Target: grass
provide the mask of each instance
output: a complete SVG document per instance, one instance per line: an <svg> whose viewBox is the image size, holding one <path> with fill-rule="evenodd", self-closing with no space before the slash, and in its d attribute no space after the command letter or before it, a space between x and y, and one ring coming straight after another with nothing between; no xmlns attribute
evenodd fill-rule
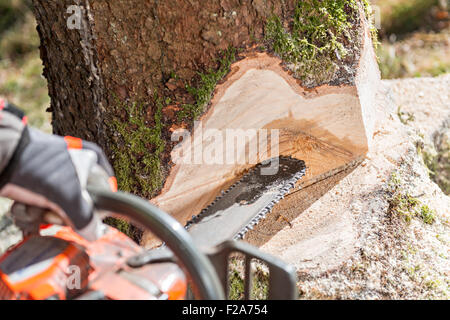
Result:
<svg viewBox="0 0 450 320"><path fill-rule="evenodd" d="M288 30L282 25L277 17L272 17L267 25L267 39L274 49L288 61L297 64L298 72L315 79L326 79L334 72L336 59L345 57L347 47L342 43L348 40L348 30L354 15L356 1L307 0L298 2L292 28ZM50 103L46 81L42 76L43 67L39 55L39 39L29 0L0 0L0 94L26 111L33 126L51 133L50 119L51 115L45 112ZM160 119L162 106L168 102L159 100L160 105L152 119L148 117L142 104L128 105L118 104L121 108L126 109L127 119L114 119L110 125L118 130L118 144L130 146L123 152L116 152L115 165L122 190L141 192L146 195L153 194L160 186L161 178L159 157L163 151ZM450 71L450 58L448 42L449 34L447 29L439 34L417 33L409 38L393 44L384 42L379 52L381 69L384 78L391 78L415 76L439 75ZM197 119L207 106L217 85L229 71L231 63L236 60L236 50L230 47L218 60L218 67L198 74L198 78L185 86L195 102L183 105L177 116L180 121L191 121ZM396 11L391 8L406 4L406 0L381 0L377 2L386 13L383 17L383 22L392 19L389 15ZM405 122L412 121L408 115L401 115ZM147 137L150 143L143 143L139 137ZM432 170L434 158L427 161ZM138 155L130 161L131 154Z"/></svg>
<svg viewBox="0 0 450 320"><path fill-rule="evenodd" d="M252 266L253 270L251 283L252 285L251 292L250 296L252 300L267 300L269 296L269 280L270 276L261 266L256 264ZM235 259L231 259L230 265L231 267L229 273L229 296L228 296L230 300L244 300L244 280L242 274L240 266L242 261Z"/></svg>
<svg viewBox="0 0 450 320"><path fill-rule="evenodd" d="M159 98L155 92L153 101L156 109L153 119L149 119L147 111L142 103L134 103L128 104L121 102L117 99L115 114L122 114L124 110L127 116L123 119L116 118L109 122L113 132L117 132L119 137L117 145L113 148L113 163L120 189L124 191L134 193L147 198L151 198L160 190L163 180L161 169L161 157L165 149L165 142L162 137L163 132L162 109L173 101L169 98ZM236 49L229 47L218 60L218 70L210 69L204 73L199 73L197 85L186 84L186 89L195 102L191 104L183 104L177 115L179 121L193 122L202 114L209 103L217 85L229 71L231 64L236 60ZM171 77L177 79L174 73ZM127 232L126 225L123 229Z"/></svg>
<svg viewBox="0 0 450 320"><path fill-rule="evenodd" d="M411 35L406 36L403 40L395 42L384 40L377 51L381 73L384 79L389 79L413 77L425 77L429 76L433 77L448 73L450 72L450 43L448 40L450 36L450 28L446 28L439 33L433 33L417 32Z"/></svg>
<svg viewBox="0 0 450 320"><path fill-rule="evenodd" d="M148 121L147 109L145 108L144 104L136 102L130 104L122 102L116 97L115 115L125 112L126 116L124 119L115 118L109 123L113 131L117 133L118 138L117 143L112 149L114 170L118 181L118 185L120 190L149 198L153 197L162 185L161 160L160 158L165 148L165 143L162 137L163 125L161 119L163 106L171 102L157 98L156 93L154 98L156 109L152 121ZM125 220L109 217L104 220L105 223L116 228L139 243L142 236L142 230Z"/></svg>
<svg viewBox="0 0 450 320"><path fill-rule="evenodd" d="M432 224L435 222L436 218L434 210L430 209L427 205L424 205L420 206L420 211L418 215L424 223L431 225Z"/></svg>
<svg viewBox="0 0 450 320"><path fill-rule="evenodd" d="M434 0L373 0L372 2L380 8L381 18L381 27L380 34L383 40L377 51L381 73L384 79L406 78L413 77L435 77L450 72L450 45L449 40L450 32L448 18L441 18L448 16L449 2Z"/></svg>

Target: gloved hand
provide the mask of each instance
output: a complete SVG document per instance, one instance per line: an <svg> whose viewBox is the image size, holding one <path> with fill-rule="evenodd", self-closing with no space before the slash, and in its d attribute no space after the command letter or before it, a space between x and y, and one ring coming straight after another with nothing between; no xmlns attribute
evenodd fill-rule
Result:
<svg viewBox="0 0 450 320"><path fill-rule="evenodd" d="M34 129L25 127L17 147L8 164L0 174L0 196L7 197L27 206L21 208L22 216L26 212L30 213L30 223L37 215L36 207L48 210L56 213L61 217L65 224L70 226L87 240L92 241L101 237L102 225L100 218L93 214L93 204L86 189L88 185L96 185L116 191L117 186L113 171L104 154L97 145L76 138L48 135Z"/></svg>
<svg viewBox="0 0 450 320"><path fill-rule="evenodd" d="M43 225L58 225L62 226L65 225L64 221L57 214L52 212L47 209L31 206L21 203L15 202L10 210L10 215L16 226L22 231L24 236L35 235L39 234L41 229Z"/></svg>
<svg viewBox="0 0 450 320"><path fill-rule="evenodd" d="M58 225L62 226L67 225L74 227L71 223L64 219L65 214L57 213L48 208L37 206L16 201L10 209L10 216L14 222L15 225L23 232L24 236L39 234L42 226L49 225ZM104 169L98 165L94 165L94 168L89 176L87 186L105 189L113 191L115 190L115 182L112 180L112 185ZM99 216L94 215L90 227L83 230L79 230L79 233L86 239L90 241L94 241L102 236L107 231Z"/></svg>

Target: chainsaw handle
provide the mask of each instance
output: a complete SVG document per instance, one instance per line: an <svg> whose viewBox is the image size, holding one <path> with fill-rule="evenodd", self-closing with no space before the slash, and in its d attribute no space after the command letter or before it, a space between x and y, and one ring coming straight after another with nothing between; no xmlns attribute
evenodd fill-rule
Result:
<svg viewBox="0 0 450 320"><path fill-rule="evenodd" d="M197 288L202 299L211 300L225 300L224 290L216 272L212 264L209 260L196 246L193 240L186 230L172 217L147 201L133 195L121 192L112 193L103 189L91 188L87 188L97 210L109 211L130 219L153 233L167 245L185 268L189 274Z"/></svg>

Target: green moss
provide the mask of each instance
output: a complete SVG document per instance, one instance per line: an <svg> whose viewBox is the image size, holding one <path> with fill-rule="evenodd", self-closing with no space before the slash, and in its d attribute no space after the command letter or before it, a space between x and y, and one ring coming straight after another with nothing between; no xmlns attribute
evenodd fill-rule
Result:
<svg viewBox="0 0 450 320"><path fill-rule="evenodd" d="M287 62L292 64L295 75L306 82L313 82L318 84L330 81L338 68L336 62L346 57L348 52L344 45L345 41L349 42L352 38L349 31L352 27L352 22L357 20L358 6L356 1L330 0L308 0L304 1L298 1L293 18L292 30L288 31L284 27L280 18L276 15L270 18L266 26L266 38L275 53Z"/></svg>
<svg viewBox="0 0 450 320"><path fill-rule="evenodd" d="M120 218L108 217L103 220L104 223L117 229L126 235L137 243L140 244L142 239L143 231L129 222Z"/></svg>
<svg viewBox="0 0 450 320"><path fill-rule="evenodd" d="M263 269L258 266L257 266L252 279L252 295L253 299L258 300L267 300L269 297L269 289L270 285L269 280L270 278L269 273L265 272Z"/></svg>
<svg viewBox="0 0 450 320"><path fill-rule="evenodd" d="M183 105L181 110L177 114L179 120L195 120L204 112L211 99L218 82L222 80L227 75L230 70L231 65L236 59L236 48L230 48L224 52L222 56L218 61L219 66L217 70L210 68L206 73L198 73L199 78L199 82L197 86L191 86L190 84L186 84L186 89L193 98L196 103Z"/></svg>
<svg viewBox="0 0 450 320"><path fill-rule="evenodd" d="M445 54L446 43L448 38L445 33L435 34L417 32L400 41L392 43L385 39L382 44L377 50L378 60L382 78L385 79L392 79L416 77L436 77L450 72L450 61Z"/></svg>
<svg viewBox="0 0 450 320"><path fill-rule="evenodd" d="M229 276L229 287L230 285L229 292L229 300L243 300L244 298L244 281L242 277L241 277L239 273L240 272L233 270Z"/></svg>
<svg viewBox="0 0 450 320"><path fill-rule="evenodd" d="M377 54L382 79L394 79L403 77L405 72L404 62L401 56L396 55L392 55L387 44L383 43L383 45L378 47Z"/></svg>
<svg viewBox="0 0 450 320"><path fill-rule="evenodd" d="M108 217L103 220L104 223L116 228L117 229L123 233L129 236L131 236L131 224L126 221L125 220L111 217Z"/></svg>
<svg viewBox="0 0 450 320"><path fill-rule="evenodd" d="M405 193L396 193L394 197L392 198L390 203L391 207L391 213L393 213L404 218L405 221L409 223L416 214L415 210L418 205L418 200Z"/></svg>
<svg viewBox="0 0 450 320"><path fill-rule="evenodd" d="M269 281L270 277L268 272L264 271L261 266L257 265L252 273L251 288L251 299L256 300L267 300L269 297L269 288L270 286ZM229 300L244 300L245 289L244 280L242 274L237 270L240 269L236 266L240 264L239 260L235 260L231 259L231 265L232 267L229 274Z"/></svg>
<svg viewBox="0 0 450 320"><path fill-rule="evenodd" d="M339 68L339 63L348 57L349 51L357 46L353 41L356 37L353 25L359 20L359 9L358 0L298 0L290 30L286 29L279 17L275 15L268 20L266 27L266 39L271 49L292 66L295 76L303 81L305 85L310 86L319 85L331 81ZM378 33L373 23L371 6L368 0L361 0L367 18L369 22L374 45L378 47Z"/></svg>
<svg viewBox="0 0 450 320"><path fill-rule="evenodd" d="M409 112L404 112L401 110L401 106L399 106L397 110L397 115L402 123L402 124L407 125L409 122L414 121L415 121L415 117L413 113Z"/></svg>
<svg viewBox="0 0 450 320"><path fill-rule="evenodd" d="M150 198L160 189L162 184L161 163L160 159L165 147L165 143L162 137L163 126L161 119L164 102L156 96L155 101L156 109L152 123L146 120L147 116L146 110L142 103L123 104L119 100L117 103L118 113L125 111L126 115L126 119L114 119L111 123L111 127L118 136L118 143L112 147L113 159L113 164L116 174L118 180L119 188L124 191L133 193Z"/></svg>
<svg viewBox="0 0 450 320"><path fill-rule="evenodd" d="M391 177L389 184L389 188L392 195L389 200L389 213L394 216L399 216L403 218L407 223L411 222L413 218L417 218L421 219L424 223L429 224L433 224L436 219L435 212L426 205L422 204L420 200L412 196L403 188L401 180L396 172L394 172Z"/></svg>

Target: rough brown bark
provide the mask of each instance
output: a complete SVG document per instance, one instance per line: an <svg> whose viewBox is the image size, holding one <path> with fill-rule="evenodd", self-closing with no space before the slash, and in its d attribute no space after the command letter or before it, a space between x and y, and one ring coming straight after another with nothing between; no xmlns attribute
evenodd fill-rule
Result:
<svg viewBox="0 0 450 320"><path fill-rule="evenodd" d="M91 22L87 19L83 19L83 32L75 32L67 28L67 18L66 9L74 3L70 1L33 1L35 15L38 22L38 30L41 40L41 55L44 65L44 74L48 81L49 94L52 99L50 110L53 116L53 128L56 133L79 136L89 140L95 140L104 146L105 142L104 130L101 112L106 104L103 81L100 73L97 54L93 47L94 37Z"/></svg>

